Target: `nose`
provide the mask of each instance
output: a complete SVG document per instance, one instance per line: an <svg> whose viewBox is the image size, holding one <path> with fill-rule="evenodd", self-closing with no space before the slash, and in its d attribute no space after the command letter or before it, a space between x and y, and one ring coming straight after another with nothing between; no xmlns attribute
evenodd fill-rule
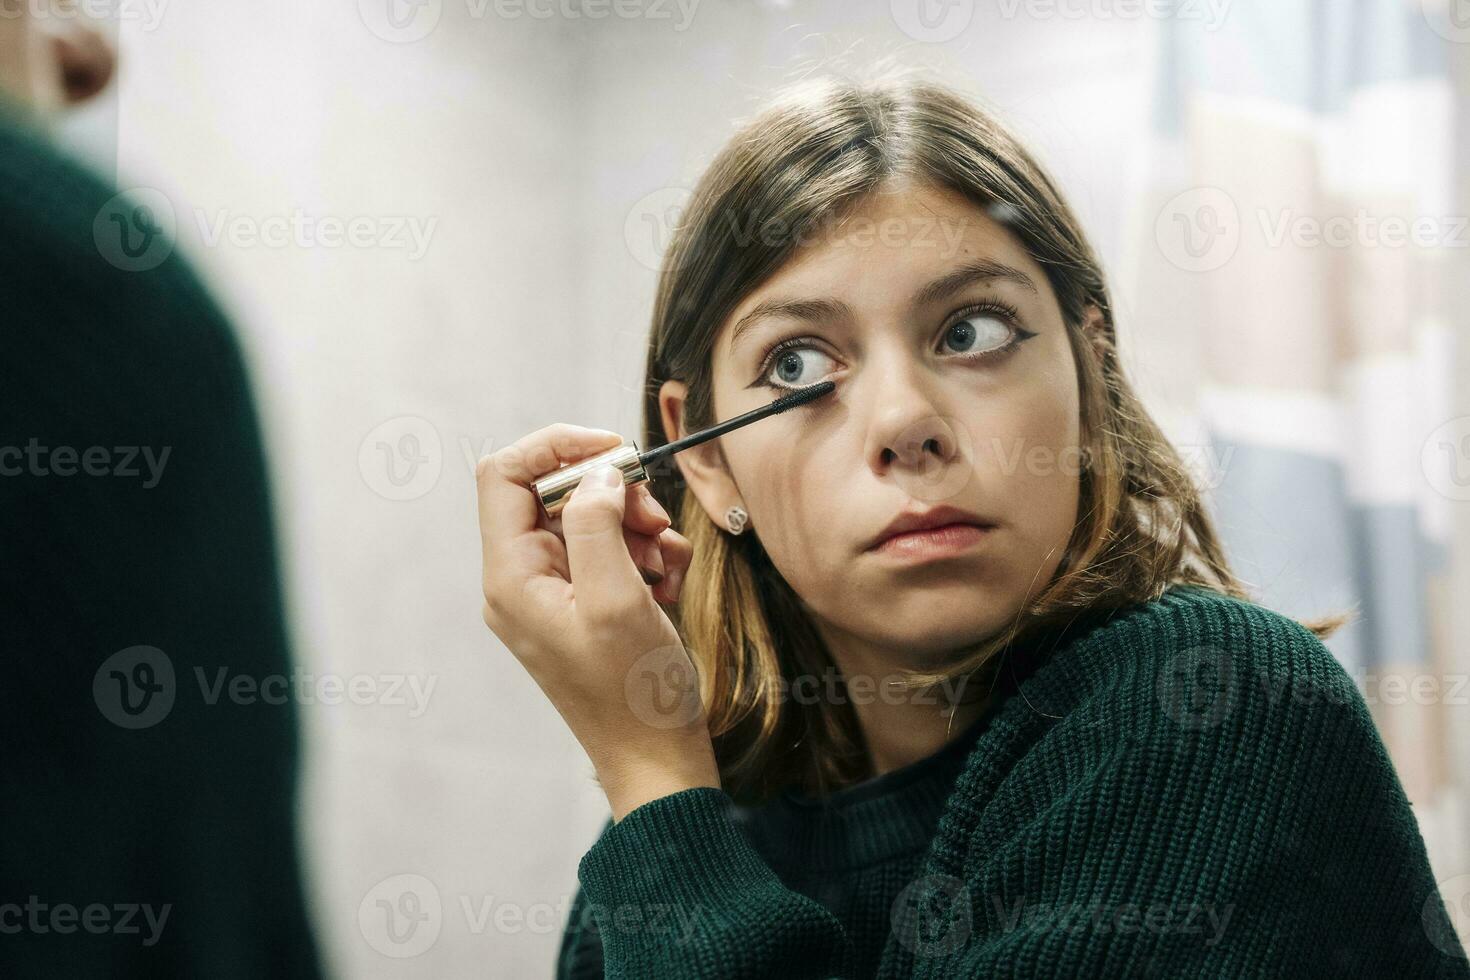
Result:
<svg viewBox="0 0 1470 980"><path fill-rule="evenodd" d="M936 470L941 474L958 457L959 441L955 428L939 409L932 389L935 382L923 367L906 362L907 354L895 353L888 368L873 373L873 421L869 428L865 455L873 472L882 475L933 477Z"/></svg>

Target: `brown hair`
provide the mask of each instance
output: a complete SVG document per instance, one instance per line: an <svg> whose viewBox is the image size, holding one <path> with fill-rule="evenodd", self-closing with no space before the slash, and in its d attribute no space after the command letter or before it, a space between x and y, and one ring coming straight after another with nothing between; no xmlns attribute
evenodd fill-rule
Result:
<svg viewBox="0 0 1470 980"><path fill-rule="evenodd" d="M685 432L712 425L712 350L718 329L740 301L780 267L811 227L842 214L889 179L910 179L957 191L1005 222L1047 274L1063 314L1078 370L1083 454L1078 521L1053 579L1030 598L1011 626L939 672L898 672L916 687L991 675L1011 643L1092 611L1120 608L1155 599L1174 583L1198 584L1244 600L1250 597L1231 571L1199 490L1180 456L1141 404L1120 367L1108 291L1098 259L1049 176L992 114L942 83L890 71L866 82L822 76L787 88L740 129L710 164L692 193L664 260L658 286L645 378L643 447L665 444L658 394L665 379L686 382ZM670 610L696 666L724 787L736 800L757 801L787 785L820 794L871 773L849 699L803 705L782 696L783 679L832 673L832 661L818 632L755 535L731 536L711 521L672 464L649 485L695 553L679 603ZM1323 639L1351 616L1339 614L1302 623ZM1089 304L1101 312L1102 333L1090 337L1082 328Z"/></svg>

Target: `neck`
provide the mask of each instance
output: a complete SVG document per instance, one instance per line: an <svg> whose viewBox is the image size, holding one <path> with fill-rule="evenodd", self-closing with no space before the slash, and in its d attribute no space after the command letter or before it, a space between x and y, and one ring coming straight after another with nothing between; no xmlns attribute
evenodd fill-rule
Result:
<svg viewBox="0 0 1470 980"><path fill-rule="evenodd" d="M876 777L930 756L969 727L983 713L986 701L975 683L966 683L964 677L927 689L904 690L899 684L901 669L931 669L940 658L915 659L912 654L902 656L892 649L879 647L823 626L819 627L836 666L846 682L846 695L854 709Z"/></svg>

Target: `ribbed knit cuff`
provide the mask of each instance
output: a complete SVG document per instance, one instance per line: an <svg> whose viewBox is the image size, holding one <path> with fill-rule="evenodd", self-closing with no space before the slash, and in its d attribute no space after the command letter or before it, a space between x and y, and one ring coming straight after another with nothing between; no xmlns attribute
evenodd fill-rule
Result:
<svg viewBox="0 0 1470 980"><path fill-rule="evenodd" d="M693 787L644 803L607 828L579 862L578 875L600 933L609 973L645 977L729 977L763 975L764 971L797 964L807 971L792 975L831 976L842 961L846 938L839 922L823 906L787 888L730 819L731 797L718 787Z"/></svg>
<svg viewBox="0 0 1470 980"><path fill-rule="evenodd" d="M609 826L579 862L579 876L591 902L614 905L649 900L685 903L721 903L732 890L781 884L771 869L746 840L730 818L729 809L733 802L725 791L716 787L694 787L664 796L635 807L621 820Z"/></svg>

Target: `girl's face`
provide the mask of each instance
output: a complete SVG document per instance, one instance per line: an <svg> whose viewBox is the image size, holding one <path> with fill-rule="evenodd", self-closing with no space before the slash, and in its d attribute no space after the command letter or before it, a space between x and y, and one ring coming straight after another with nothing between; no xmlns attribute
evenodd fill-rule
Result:
<svg viewBox="0 0 1470 980"><path fill-rule="evenodd" d="M739 305L718 331L713 356L715 419L722 420L768 403L790 390L830 378L838 388L814 402L753 424L675 457L704 509L721 528L729 505L742 504L764 549L827 636L901 652L905 663L920 667L997 633L1053 575L1078 516L1080 456L1078 376L1059 306L1044 272L1006 228L959 194L925 186L905 186L876 192L843 219L805 237L787 264ZM943 506L957 508L991 527L943 554L871 547L896 515ZM686 386L670 381L660 391L665 430L674 434Z"/></svg>

